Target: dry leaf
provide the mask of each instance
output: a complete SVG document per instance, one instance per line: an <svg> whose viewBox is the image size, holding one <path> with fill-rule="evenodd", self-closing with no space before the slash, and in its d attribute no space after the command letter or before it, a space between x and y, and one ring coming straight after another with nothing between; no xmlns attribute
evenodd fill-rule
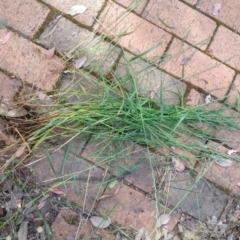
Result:
<svg viewBox="0 0 240 240"><path fill-rule="evenodd" d="M21 223L19 230L17 236L18 234L18 239L25 240L27 240L28 226L28 221L25 221Z"/></svg>
<svg viewBox="0 0 240 240"><path fill-rule="evenodd" d="M106 228L111 224L111 220L109 216L107 219L105 219L101 217L93 216L95 217L91 217L90 220L94 227L101 228Z"/></svg>
<svg viewBox="0 0 240 240"><path fill-rule="evenodd" d="M28 114L27 110L23 108L17 108L17 104L15 102L8 100L4 101L3 100L1 104L0 102L0 115L2 115L6 117L20 117L24 116Z"/></svg>
<svg viewBox="0 0 240 240"><path fill-rule="evenodd" d="M181 61L180 65L184 65L183 66L188 64L191 60L191 58L183 58Z"/></svg>
<svg viewBox="0 0 240 240"><path fill-rule="evenodd" d="M228 150L227 154L230 155L232 155L234 153L238 153L240 151L236 150L232 149L233 150Z"/></svg>
<svg viewBox="0 0 240 240"><path fill-rule="evenodd" d="M74 16L78 14L84 13L86 10L88 8L82 5L75 5L71 7L71 8L67 13L72 16Z"/></svg>
<svg viewBox="0 0 240 240"><path fill-rule="evenodd" d="M163 214L159 216L157 223L157 227L159 227L163 225L165 225L169 222L171 218L169 214Z"/></svg>
<svg viewBox="0 0 240 240"><path fill-rule="evenodd" d="M78 69L82 67L83 67L83 66L87 60L87 56L83 56L75 60L75 67Z"/></svg>
<svg viewBox="0 0 240 240"><path fill-rule="evenodd" d="M3 45L7 43L9 40L12 34L11 32L8 32L2 40L1 38L1 42Z"/></svg>
<svg viewBox="0 0 240 240"><path fill-rule="evenodd" d="M42 101L51 101L52 100L47 94L40 92L38 94L38 98Z"/></svg>
<svg viewBox="0 0 240 240"><path fill-rule="evenodd" d="M16 199L16 204L18 208L21 208L22 204L22 202L19 198L17 201Z"/></svg>
<svg viewBox="0 0 240 240"><path fill-rule="evenodd" d="M185 170L185 167L182 161L179 159L173 157L172 160L173 164L174 162L174 167L176 171L181 172Z"/></svg>
<svg viewBox="0 0 240 240"><path fill-rule="evenodd" d="M52 189L49 191L58 195L60 195L64 194L64 192L58 189Z"/></svg>
<svg viewBox="0 0 240 240"><path fill-rule="evenodd" d="M227 167L231 166L233 162L230 160L225 160L221 162L219 162L215 161L215 163L223 167Z"/></svg>
<svg viewBox="0 0 240 240"><path fill-rule="evenodd" d="M212 101L212 99L211 95L207 95L205 98L205 103L208 104Z"/></svg>
<svg viewBox="0 0 240 240"><path fill-rule="evenodd" d="M116 194L117 194L117 193L119 189L119 185L118 188L113 192L115 193L109 194L108 194L101 196L98 200L110 197Z"/></svg>
<svg viewBox="0 0 240 240"><path fill-rule="evenodd" d="M140 240L144 239L147 240L151 240L151 239L149 235L144 227L142 227L137 233L135 237L135 240Z"/></svg>
<svg viewBox="0 0 240 240"><path fill-rule="evenodd" d="M46 201L43 201L38 204L38 209L40 210L46 203Z"/></svg>
<svg viewBox="0 0 240 240"><path fill-rule="evenodd" d="M143 228L141 228L137 233L135 237L135 240L141 240L142 239L145 232L145 229Z"/></svg>
<svg viewBox="0 0 240 240"><path fill-rule="evenodd" d="M48 50L45 50L44 48L43 52L46 56L48 59L52 58L55 52L55 47L52 48Z"/></svg>
<svg viewBox="0 0 240 240"><path fill-rule="evenodd" d="M219 14L221 9L221 3L218 3L214 4L214 5L211 12L213 16L214 15L215 16Z"/></svg>
<svg viewBox="0 0 240 240"><path fill-rule="evenodd" d="M25 143L24 145L21 145L18 149L15 154L15 155L18 159L24 152L26 147Z"/></svg>

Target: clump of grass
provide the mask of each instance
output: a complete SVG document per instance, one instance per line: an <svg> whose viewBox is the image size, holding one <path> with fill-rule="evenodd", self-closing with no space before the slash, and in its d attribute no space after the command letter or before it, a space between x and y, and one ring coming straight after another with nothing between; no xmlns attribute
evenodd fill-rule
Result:
<svg viewBox="0 0 240 240"><path fill-rule="evenodd" d="M97 139L102 138L108 139L113 142L132 141L136 143L152 149L166 148L170 150L174 147L178 147L183 150L191 153L200 159L205 158L214 160L218 157L222 159L225 155L214 149L206 148L205 143L209 140L215 140L219 141L222 139L216 139L215 133L219 128L223 127L233 131L239 131L239 125L238 114L236 111L234 117L227 106L221 105L221 107L213 108L209 107L205 104L191 107L187 106L182 102L181 105L172 105L164 102L161 96L156 101L140 95L136 77L130 63L128 63L128 73L124 76L118 76L115 72L111 72L110 78L101 75L96 78L92 77L84 71L78 71L74 73L76 79L55 95L55 104L41 114L38 119L39 127L25 138L31 144L36 147L45 140L53 138L55 133L64 136L74 137L82 133L88 133ZM199 140L185 143L181 139L187 136ZM131 86L131 91L124 89L127 81ZM183 159L188 160L188 156L180 155ZM238 159L238 156L232 158Z"/></svg>

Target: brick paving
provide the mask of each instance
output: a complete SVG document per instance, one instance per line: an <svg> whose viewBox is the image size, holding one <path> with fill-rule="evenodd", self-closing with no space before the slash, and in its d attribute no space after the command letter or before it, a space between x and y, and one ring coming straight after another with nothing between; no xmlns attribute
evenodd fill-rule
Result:
<svg viewBox="0 0 240 240"><path fill-rule="evenodd" d="M0 99L13 99L19 94L24 94L24 86L38 90L53 90L60 81L67 86L68 78L60 78L62 72L67 66L61 58L62 54L69 54L69 58L78 56L79 52L87 51L88 62L85 67L85 71L91 69L94 74L108 74L114 66L115 73L124 72L121 47L126 51L125 57L130 58L145 51L155 45L152 51L133 63L133 68L137 69L147 63L148 59L156 64L150 69L148 75L139 74L140 94L146 96L161 80L160 74L165 79L163 87L169 91L163 98L170 103L180 104L175 93L185 95L186 104L194 106L203 103L207 93L221 99L227 97L226 103L236 107L240 89L239 76L240 62L239 57L240 27L238 19L240 4L237 0L230 1L218 0L223 5L218 15L213 15L212 10L215 0L184 0L180 1L144 0L132 11L126 11L127 7L132 1L128 0L87 0L70 2L55 0L16 0L13 4L6 0L0 0ZM67 199L86 209L93 208L103 214L116 207L111 216L114 223L137 231L144 226L150 232L154 231L157 201L149 198L156 184L154 178L161 182L174 176L173 181L165 184L169 195L167 201L160 188L159 198L163 204L166 200L170 208L176 207L193 183L187 171L173 175L170 169L166 177L159 167L152 171L148 166L154 166L162 156L157 155L149 156L142 147L131 142L124 143L125 152L122 157L117 152L120 148L114 150L116 155L110 165L98 165L102 160L95 156L100 145L89 141L90 136L80 137L72 144L75 151L69 155L74 162L74 169L79 179L77 183L66 183L62 190L66 193ZM186 166L192 168L199 174L207 167L209 168L202 180L197 183L197 190L187 196L175 210L179 208L185 213L203 221L209 216L220 216L225 207L230 194L239 196L239 167L237 163L227 169L208 162L197 163L190 153L191 164ZM45 155L45 161L36 161L32 166L41 185L50 186L50 180L57 177L50 167ZM97 202L99 196L113 193L115 189L109 189L105 183L100 190L98 185L103 177L118 176L126 169L135 170L124 177L124 181L118 181L119 192ZM58 177L72 173L73 167L71 162L65 164L64 150L51 154ZM240 138L239 134L225 129L217 129L216 136L225 140L228 147L239 149L240 145L236 140ZM87 7L87 12L73 16L67 14L71 7L79 3ZM87 178L92 176L92 188L86 192L86 182L81 182L79 178ZM45 54L45 49L49 49L56 46L56 53L50 60ZM173 229L177 223L179 215L175 215L174 225L168 228ZM86 87L91 79L97 79L93 76L83 83ZM99 69L92 69L97 62L101 62ZM71 101L76 98L85 96L72 96L66 100ZM220 151L227 152L228 148L221 146ZM160 58L165 52L170 58ZM95 48L100 42L101 46L96 53ZM216 143L210 142L207 144L218 147ZM85 173L79 173L84 169L88 169ZM91 170L92 163L97 165ZM108 168L109 175L104 174ZM183 191L176 190L179 186ZM106 38L100 38L101 33ZM99 177L96 182L93 177ZM138 169L131 169L137 165ZM66 168L63 173L63 164ZM135 160L130 163L130 158ZM93 91L90 87L87 91ZM11 37L6 41L7 36Z"/></svg>

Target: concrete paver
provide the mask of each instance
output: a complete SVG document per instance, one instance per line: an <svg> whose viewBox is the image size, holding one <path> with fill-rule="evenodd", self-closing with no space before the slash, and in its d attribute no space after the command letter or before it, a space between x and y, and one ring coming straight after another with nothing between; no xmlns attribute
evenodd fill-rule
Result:
<svg viewBox="0 0 240 240"><path fill-rule="evenodd" d="M97 16L102 7L105 2L105 0L73 0L69 1L53 0L42 0L48 4L67 14L68 12L71 8L72 7L76 5L82 5L86 7L87 9L84 13L73 16L76 20L85 25L90 26L94 23L95 19Z"/></svg>
<svg viewBox="0 0 240 240"><path fill-rule="evenodd" d="M147 0L140 0L142 1L136 0L115 0L115 2L120 3L122 5L131 9L133 9L133 11L139 14L141 14L143 10L147 3Z"/></svg>
<svg viewBox="0 0 240 240"><path fill-rule="evenodd" d="M196 86L213 95L219 98L223 98L226 94L233 80L235 73L233 70L224 65L201 52L191 47L187 44L175 38L167 52L172 56L169 61L167 60L160 65L160 67L176 76L177 77L181 78L183 73L183 60L187 59L191 60L186 64L184 66L184 77L185 81Z"/></svg>
<svg viewBox="0 0 240 240"><path fill-rule="evenodd" d="M106 169L111 173L117 176L121 176L127 174L124 178L125 180L146 192L151 193L153 189L154 183L153 178L153 174L157 178L161 178L161 175L159 177L159 172L161 174L161 170L159 171L153 166L165 161L165 159L156 155L150 153L145 149L139 145L135 144L132 142L128 141L116 144L111 144L111 147L107 147L108 145L107 141L90 141L85 148L81 156L85 158Z"/></svg>
<svg viewBox="0 0 240 240"><path fill-rule="evenodd" d="M213 162L206 161L202 160L196 167L195 170L198 172L203 171L205 168L207 171L204 175L205 178L212 182L216 184L223 189L228 191L236 195L236 196L240 196L239 186L237 185L240 181L240 167L239 162L233 160L233 164L231 166L227 167L223 167ZM221 145L212 141L208 141L208 146L221 152L225 154L227 154L227 153L229 149L228 149ZM231 159L231 156L230 156L225 159ZM215 160L219 160L221 159L217 159Z"/></svg>
<svg viewBox="0 0 240 240"><path fill-rule="evenodd" d="M210 46L211 51L212 55L221 60L225 62L234 68L238 70L240 69L240 57L238 53L238 47L240 43L240 36L228 29L222 26L221 25L218 29L213 41Z"/></svg>
<svg viewBox="0 0 240 240"><path fill-rule="evenodd" d="M169 32L173 33L180 37L184 39L188 42L195 45L196 44L205 43L198 47L202 49L206 49L207 44L212 36L216 27L216 23L202 14L189 7L183 3L177 0L168 1L162 0L150 0L142 15L146 19Z"/></svg>
<svg viewBox="0 0 240 240"><path fill-rule="evenodd" d="M23 34L29 37L33 37L45 20L49 12L50 12L47 6L44 5L35 0L15 0L13 5L12 1L6 0L1 0L0 3L0 14L1 18L5 20L9 26L13 28L17 31L19 31Z"/></svg>
<svg viewBox="0 0 240 240"><path fill-rule="evenodd" d="M198 0L197 7L198 8L204 12L208 14L212 17L226 24L231 28L232 28L237 31L240 32L239 13L240 6L240 2L237 0L233 0L229 1L221 0L216 1L214 0ZM212 15L212 13L211 13L215 3L219 3L221 4L221 8L219 12L220 13L216 15Z"/></svg>
<svg viewBox="0 0 240 240"><path fill-rule="evenodd" d="M20 36L16 34L11 32L11 36L7 43L3 45L2 43L0 46L0 54L5 61L0 61L0 68L9 72L13 73L23 81L23 82L31 84L36 87L40 89L49 90L54 88L58 80L60 72L64 69L64 62L56 56L53 56L50 60L43 54L44 49ZM4 30L0 30L0 39L4 38L8 32L5 28Z"/></svg>
<svg viewBox="0 0 240 240"><path fill-rule="evenodd" d="M134 13L126 12L126 10L117 4L110 1L106 7L99 17L99 22L93 26L97 31L112 38L122 46L130 51L135 54L139 54L144 52L156 45L160 42L162 43L160 46L155 48L150 52L143 56L146 58L149 57L158 57L162 55L168 44L171 39L171 35L162 30L150 23L145 21L141 18L135 15Z"/></svg>
<svg viewBox="0 0 240 240"><path fill-rule="evenodd" d="M187 172L183 172L179 173L173 173L169 174L166 181L165 192L161 189L159 191L159 198L167 204L167 206L171 206L200 220L205 221L207 217L215 216L219 218L228 200L228 196L222 191L218 189L212 184L208 182L202 178L198 181L194 178Z"/></svg>
<svg viewBox="0 0 240 240"><path fill-rule="evenodd" d="M132 62L127 62L135 56L131 54L126 52L120 60L115 71L117 76L120 76L121 81L120 84L121 84L130 91L132 91L132 83L129 77L129 73L131 73L134 68L134 74L136 81L137 86L140 95L151 99L151 92L154 91L155 93L153 99L158 102L161 97L164 102L171 104L179 104L181 100L181 96L184 96L186 89L186 84L171 76L161 71L155 67L149 66L151 65L143 60L139 59Z"/></svg>
<svg viewBox="0 0 240 240"><path fill-rule="evenodd" d="M51 49L54 45L61 53L66 54L71 51L74 51L70 54L76 58L84 55L88 58L84 66L84 67L100 74L104 74L108 73L108 72L115 62L120 53L120 49L109 43L105 42L99 37L92 32L84 28L78 26L65 18L61 18L57 24L54 32L46 38L45 37L51 32L53 25L50 23L48 27L45 28L39 39L40 43Z"/></svg>

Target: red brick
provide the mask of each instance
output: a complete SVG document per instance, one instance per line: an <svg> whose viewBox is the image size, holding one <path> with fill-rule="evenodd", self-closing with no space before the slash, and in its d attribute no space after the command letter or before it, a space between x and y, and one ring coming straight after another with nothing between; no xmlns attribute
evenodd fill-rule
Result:
<svg viewBox="0 0 240 240"><path fill-rule="evenodd" d="M88 8L87 9L84 13L73 16L76 20L88 26L92 26L93 23L98 14L102 7L105 2L105 0L80 0L68 1L50 0L42 0L45 2L50 5L67 14L69 10L70 10L72 6L77 5L79 4L84 6Z"/></svg>
<svg viewBox="0 0 240 240"><path fill-rule="evenodd" d="M58 239L59 240L64 240L70 238L75 238L77 232L78 232L79 218L78 214L74 212L70 209L61 209L55 220L51 226L51 228L53 232L54 238ZM91 232L91 227L90 230Z"/></svg>
<svg viewBox="0 0 240 240"><path fill-rule="evenodd" d="M0 73L0 99L12 99L16 94L17 93L21 86L21 84L20 80L16 79L12 79L1 72Z"/></svg>
<svg viewBox="0 0 240 240"><path fill-rule="evenodd" d="M141 1L137 0L115 0L115 2L117 2L126 7L127 7L131 9L133 9L133 11L139 13L137 14L141 14L141 13L146 5L147 4L147 0L139 0Z"/></svg>
<svg viewBox="0 0 240 240"><path fill-rule="evenodd" d="M175 34L181 38L186 38L186 41L192 44L202 44L200 49L205 49L207 44L210 40L216 27L216 23L202 14L186 5L178 0L167 1L165 0L150 0L142 15L145 18L160 27L170 32Z"/></svg>
<svg viewBox="0 0 240 240"><path fill-rule="evenodd" d="M224 189L226 189L230 191L234 194L240 196L240 191L239 186L236 185L240 182L240 166L238 161L233 161L233 165L228 167L224 167L220 166L212 161L202 161L196 166L195 170L198 172L207 171L204 175L205 178ZM225 154L227 154L228 150L228 149L215 142L209 141L208 146ZM230 156L225 159L231 159L231 156Z"/></svg>
<svg viewBox="0 0 240 240"><path fill-rule="evenodd" d="M9 26L22 33L30 37L34 37L32 36L37 32L39 28L43 23L49 12L50 12L48 8L43 4L42 4L35 0L14 0L14 2L7 0L1 0L0 3L0 16L6 21Z"/></svg>
<svg viewBox="0 0 240 240"><path fill-rule="evenodd" d="M191 58L190 62L187 63L184 67L184 80L189 83L190 83L219 98L223 98L226 94L232 82L235 72L231 69L201 52L177 39L174 39L173 43L172 43L168 52L172 56L169 59L162 63L160 67L164 69L168 72L180 78L182 77L182 70L183 66L181 64L184 58Z"/></svg>
<svg viewBox="0 0 240 240"><path fill-rule="evenodd" d="M238 69L239 71L240 67L240 55L238 54L239 50L240 40L240 36L222 26L220 26L218 30L210 47L212 55L221 60L225 62L234 68Z"/></svg>
<svg viewBox="0 0 240 240"><path fill-rule="evenodd" d="M50 60L43 54L44 49L21 37L16 34L12 33L9 41L5 44L0 44L0 56L5 60L0 62L0 68L8 71L14 74L25 82L33 85L40 89L48 90L52 89L55 85L59 77L60 72L64 69L64 62L60 60L57 56L53 56ZM4 30L0 30L0 39L4 38L8 32L5 28Z"/></svg>
<svg viewBox="0 0 240 240"><path fill-rule="evenodd" d="M239 0L233 0L229 1L221 0L215 1L217 0L199 0L197 4L197 8L201 9L202 11L206 13L229 26L230 27L239 32L240 32L239 12L240 8L240 4ZM221 8L219 14L214 16L211 12L215 3L221 3Z"/></svg>
<svg viewBox="0 0 240 240"><path fill-rule="evenodd" d="M123 227L131 228L138 232L143 226L147 230L148 234L152 233L151 239L155 239L153 236L155 233L156 216L156 202L146 197L140 193L127 186L123 184L119 184L113 189L107 188L104 195L109 195L113 194L112 196L104 199L100 200L97 209L103 216L109 214L114 223L120 224ZM169 232L173 230L177 223L180 215L172 214L172 220L167 224ZM159 214L166 213L170 211L162 205L158 204L159 210ZM119 189L116 193L117 187ZM115 194L112 193L116 192Z"/></svg>
<svg viewBox="0 0 240 240"><path fill-rule="evenodd" d="M171 39L171 35L162 30L150 23L137 16L133 13L125 12L127 10L110 1L100 17L97 24L95 25L95 29L102 34L106 35L113 38L113 40L117 42L124 47L130 51L135 54L139 54L149 49L161 41L162 43L159 47L155 48L150 52L143 57L161 56L166 48L167 45Z"/></svg>
<svg viewBox="0 0 240 240"><path fill-rule="evenodd" d="M185 104L186 103L188 105L195 106L197 105L205 103L204 102L204 98L203 94L194 89L191 89L187 96Z"/></svg>

